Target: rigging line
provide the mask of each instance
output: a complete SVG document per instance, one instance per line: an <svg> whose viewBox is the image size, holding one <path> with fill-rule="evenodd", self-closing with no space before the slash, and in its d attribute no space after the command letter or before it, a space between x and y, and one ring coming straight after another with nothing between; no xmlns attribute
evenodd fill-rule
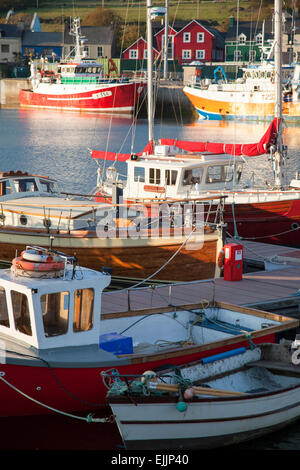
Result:
<svg viewBox="0 0 300 470"><path fill-rule="evenodd" d="M184 241L172 256L155 272L147 278L143 280L137 284L128 288L122 289L121 288L120 292L124 291L128 291L134 289L151 279L167 266L176 256L186 244L191 236L197 228L196 225Z"/></svg>
<svg viewBox="0 0 300 470"><path fill-rule="evenodd" d="M33 398L26 394L16 387L14 386L0 375L0 379L11 388L26 398L35 403L56 413L62 414L66 416L80 420L87 422L98 422L96 423L102 422L100 423L108 422L108 419L104 418L93 418L90 414L86 417L82 417L67 413L47 405Z"/></svg>

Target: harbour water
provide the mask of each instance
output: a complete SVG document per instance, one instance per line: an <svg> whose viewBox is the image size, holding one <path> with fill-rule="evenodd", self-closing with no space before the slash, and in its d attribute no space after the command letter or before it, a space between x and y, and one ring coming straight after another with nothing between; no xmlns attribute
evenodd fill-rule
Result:
<svg viewBox="0 0 300 470"><path fill-rule="evenodd" d="M50 176L57 180L62 191L88 194L96 186L97 163L91 159L90 149L125 152L140 152L148 142L148 130L146 120L139 120L134 128L131 117L118 117L39 110L0 109L0 151L1 171L19 170ZM0 449L3 450L104 450L116 451L122 449L122 443L117 430L114 424L89 424L61 415L56 416L25 418L8 418L0 420L1 430ZM171 121L155 122L155 138L166 137L190 140L239 143L257 142L267 129L269 123L239 123L227 122L199 121L192 123L182 123L175 119ZM237 446L231 447L230 451L251 450L300 450L300 421L287 428L266 437ZM300 167L299 155L300 141L300 122L287 126L284 131L284 143L289 147L289 156L287 172L288 181L293 178ZM245 184L255 171L257 182L272 184L272 171L267 157L254 157L246 161L244 178ZM119 170L124 176L126 172L126 164L116 164Z"/></svg>

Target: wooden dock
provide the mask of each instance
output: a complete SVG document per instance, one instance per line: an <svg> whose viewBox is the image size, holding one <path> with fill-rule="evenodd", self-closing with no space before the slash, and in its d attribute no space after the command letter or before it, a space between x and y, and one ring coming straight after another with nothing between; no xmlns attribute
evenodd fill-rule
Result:
<svg viewBox="0 0 300 470"><path fill-rule="evenodd" d="M260 309L275 312L300 318L300 249L250 242L241 241L244 247L244 259L246 263L250 262L255 265L262 267L264 262L268 262L268 270L261 270L244 274L242 280L234 282L226 281L222 278L167 285L154 285L150 287L139 287L104 293L102 303L102 313L113 313L131 310L139 310L200 303L205 304L212 300ZM271 267L269 263L271 259L275 261Z"/></svg>

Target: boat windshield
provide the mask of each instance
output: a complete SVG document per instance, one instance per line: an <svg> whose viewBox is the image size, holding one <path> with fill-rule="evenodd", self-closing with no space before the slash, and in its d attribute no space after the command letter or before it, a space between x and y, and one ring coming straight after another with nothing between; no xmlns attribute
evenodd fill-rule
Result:
<svg viewBox="0 0 300 470"><path fill-rule="evenodd" d="M38 188L36 182L34 178L24 178L20 179L14 179L13 181L15 188L16 192L33 192L38 191Z"/></svg>

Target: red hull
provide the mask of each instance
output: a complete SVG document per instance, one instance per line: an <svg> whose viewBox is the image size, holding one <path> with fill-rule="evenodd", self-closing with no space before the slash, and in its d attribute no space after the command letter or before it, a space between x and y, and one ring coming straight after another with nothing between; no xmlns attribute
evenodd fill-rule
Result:
<svg viewBox="0 0 300 470"><path fill-rule="evenodd" d="M102 381L101 371L111 369L111 367L69 368L51 368L46 365L39 367L20 365L0 364L0 376L19 390L38 402L65 413L70 413L95 410L104 408L107 390ZM54 413L55 411L40 405L25 397L0 379L0 417L40 415ZM147 370L152 370L163 365L179 365L197 360L202 357L206 357L215 354L244 346L249 346L249 342L245 341L192 354L181 355L158 360L151 362L142 362L135 364L117 367L120 374L141 374ZM254 339L254 343L269 342L274 343L275 339L273 333Z"/></svg>
<svg viewBox="0 0 300 470"><path fill-rule="evenodd" d="M133 111L146 85L141 82L139 83L119 83L112 87L105 87L99 88L95 87L92 91L81 92L66 94L59 93L55 94L40 93L29 90L20 90L19 95L20 106L42 108L49 108L86 111L111 112L128 113Z"/></svg>
<svg viewBox="0 0 300 470"><path fill-rule="evenodd" d="M233 208L231 205L225 205L224 221L228 224L227 232L234 236L239 236L243 238L266 243L294 246L300 246L300 199L291 200L286 201L270 202L255 204L235 204Z"/></svg>

